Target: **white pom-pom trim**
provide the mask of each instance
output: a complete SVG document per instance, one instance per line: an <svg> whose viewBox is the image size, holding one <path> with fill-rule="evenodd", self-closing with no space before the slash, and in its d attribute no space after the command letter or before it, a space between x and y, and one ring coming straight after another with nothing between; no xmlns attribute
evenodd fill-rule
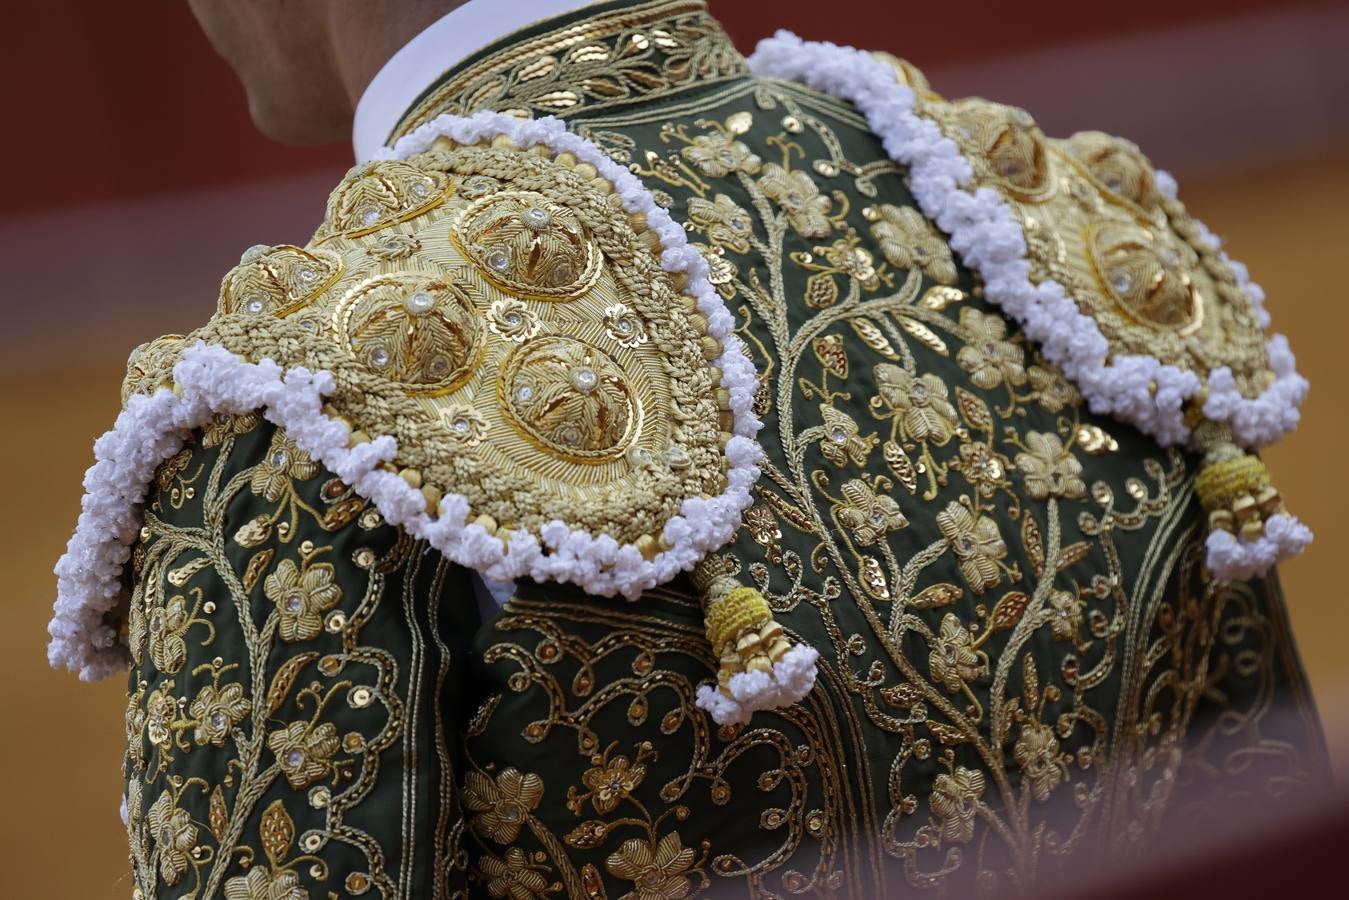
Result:
<svg viewBox="0 0 1349 900"><path fill-rule="evenodd" d="M697 689L695 704L706 711L718 725L735 725L747 722L755 711L780 708L796 703L810 692L816 680L818 651L809 645L798 644L790 649L773 667L773 676L760 672L746 672L733 675L728 681L729 697L713 685L704 684Z"/></svg>
<svg viewBox="0 0 1349 900"><path fill-rule="evenodd" d="M762 424L751 410L757 385L755 370L733 330L733 317L708 280L707 262L638 179L554 118L524 121L487 111L468 117L442 116L416 129L380 156L400 159L428 149L442 135L467 144L505 134L520 148L543 144L557 153L570 152L613 183L626 211L643 214L662 242L661 268L688 277L687 291L708 321L708 333L722 342L723 354L714 362L730 395L734 435L726 447L728 487L719 496L687 498L661 534L669 548L647 560L636 547L552 521L535 534L519 529L505 543L468 520L469 502L460 494L446 493L435 518L426 513L423 495L380 465L396 457L396 439L387 435L348 449L348 428L322 414L322 398L335 388L331 374L296 368L285 372L272 360L249 364L222 348L200 344L188 350L173 371L177 391L130 398L112 429L95 443L95 463L86 474L81 516L57 569L58 585L48 654L51 664L76 670L85 681L101 678L125 668L126 659L110 616L125 600L122 572L141 523L140 506L157 468L217 413L239 414L261 409L268 420L287 430L296 444L372 502L389 522L428 542L454 562L479 571L487 581L506 582L517 578L574 583L592 594L636 596L667 581L732 539L751 500L762 450L754 439Z"/></svg>
<svg viewBox="0 0 1349 900"><path fill-rule="evenodd" d="M1077 385L1095 413L1112 415L1167 445L1187 443L1191 433L1184 420L1184 404L1204 388L1198 376L1148 356L1109 356L1109 345L1092 318L1086 316L1056 281L1031 282L1024 232L1005 202L992 189L967 190L974 171L955 143L943 135L936 123L915 112L913 90L897 82L892 68L864 52L827 43L804 42L788 31L761 42L748 63L757 75L799 82L854 103L893 160L909 168L912 193L925 214L950 236L951 246L984 281L985 297L1022 325L1024 333ZM1277 380L1255 400L1240 396L1229 370L1220 367L1209 374L1204 415L1230 427L1238 444L1251 449L1266 446L1294 428L1308 385L1297 373L1285 339L1278 335L1269 340L1270 366ZM1263 328L1269 323L1261 288L1249 280L1245 267L1228 259ZM1162 194L1174 199L1177 189L1174 177L1159 171L1156 181ZM1205 242L1217 250L1217 239L1200 226Z"/></svg>
<svg viewBox="0 0 1349 900"><path fill-rule="evenodd" d="M805 42L790 32L782 31L760 43L748 64L757 75L802 83L855 104L892 159L909 169L911 190L923 213L949 235L951 247L983 280L986 299L1002 308L1081 391L1094 413L1110 415L1137 428L1164 446L1189 442L1192 433L1184 420L1184 405L1205 387L1196 374L1143 355L1110 356L1108 342L1094 322L1053 279L1032 283L1024 232L1005 202L991 188L967 189L974 170L954 141L944 136L936 123L916 113L912 89L896 81L892 67L861 51L826 43ZM1267 345L1274 383L1254 400L1241 395L1230 370L1222 366L1209 373L1203 413L1209 420L1227 425L1239 445L1252 449L1270 445L1296 426L1309 383L1296 372L1294 358L1283 335L1273 335ZM1292 516L1272 516L1264 537L1252 542L1219 532L1208 539L1208 565L1217 578L1244 579L1303 551L1312 533ZM1224 256L1251 304L1261 328L1269 325L1262 289L1250 280L1245 266ZM1157 172L1158 189L1171 200L1176 198L1177 182L1166 172ZM1202 242L1218 251L1219 241L1199 223Z"/></svg>

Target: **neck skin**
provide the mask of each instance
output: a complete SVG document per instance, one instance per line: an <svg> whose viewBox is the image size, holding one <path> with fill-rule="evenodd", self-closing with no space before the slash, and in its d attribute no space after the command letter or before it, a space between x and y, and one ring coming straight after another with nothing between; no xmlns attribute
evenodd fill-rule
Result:
<svg viewBox="0 0 1349 900"><path fill-rule="evenodd" d="M398 0L397 15L391 15L389 5L381 3L334 3L328 5L327 33L332 66L344 86L353 114L362 95L381 68L407 43L433 23L470 0Z"/></svg>

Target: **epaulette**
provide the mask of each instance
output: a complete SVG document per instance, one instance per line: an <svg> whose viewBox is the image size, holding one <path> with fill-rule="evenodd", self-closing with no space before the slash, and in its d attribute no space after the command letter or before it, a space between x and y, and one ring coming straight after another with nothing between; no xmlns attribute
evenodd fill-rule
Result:
<svg viewBox="0 0 1349 900"><path fill-rule="evenodd" d="M251 247L222 281L217 312L205 326L188 335L163 337L140 348L130 361L119 423L99 444L81 522L61 565L52 657L97 677L121 662L113 621L120 566L135 532L135 506L159 463L211 419L259 411L286 429L295 443L376 505L386 519L496 583L520 578L573 583L592 593L633 597L690 569L735 535L757 474L756 372L733 329L733 319L709 281L706 261L636 177L555 120L524 121L489 113L468 117L443 116L404 138L384 158L355 167L331 195L324 221L308 244ZM726 698L733 705L731 683L769 681L776 700L796 700L813 682L814 650L790 646L759 594L720 572L699 572Z"/></svg>
<svg viewBox="0 0 1349 900"><path fill-rule="evenodd" d="M1185 445L1203 456L1193 487L1208 515L1207 564L1217 579L1244 579L1304 550L1311 532L1286 510L1264 464L1253 454L1295 427L1308 388L1282 335L1268 336L1263 292L1180 202L1174 178L1152 166L1132 142L1090 131L1062 140L1048 139L1025 110L980 99L948 100L935 93L915 66L891 56L812 42L782 32L761 44L749 63L754 74L797 81L854 103L893 160L907 168L910 187L923 213L950 237L950 245L982 280L983 296L1020 324L1026 336L1076 385L1095 413L1112 415L1166 445Z"/></svg>

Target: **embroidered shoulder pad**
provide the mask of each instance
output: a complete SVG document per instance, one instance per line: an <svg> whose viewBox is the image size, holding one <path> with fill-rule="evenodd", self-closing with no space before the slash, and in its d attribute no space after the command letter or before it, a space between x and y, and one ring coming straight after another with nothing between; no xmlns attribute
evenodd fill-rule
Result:
<svg viewBox="0 0 1349 900"><path fill-rule="evenodd" d="M672 577L732 538L758 472L753 368L732 330L732 318L707 281L706 263L636 178L553 120L524 122L490 114L467 118L445 117L403 140L391 157L355 167L331 195L324 220L308 246L251 247L222 281L218 312L205 327L187 336L162 338L142 348L130 362L124 398L171 388L194 417L210 417L263 408L306 450L376 503L386 517L494 581L520 577L573 582L594 593L635 595Z"/></svg>

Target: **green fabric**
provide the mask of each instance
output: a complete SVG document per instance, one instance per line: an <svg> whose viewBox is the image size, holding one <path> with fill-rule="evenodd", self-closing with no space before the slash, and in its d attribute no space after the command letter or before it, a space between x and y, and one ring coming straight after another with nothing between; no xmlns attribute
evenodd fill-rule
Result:
<svg viewBox="0 0 1349 900"><path fill-rule="evenodd" d="M767 597L788 633L821 652L818 686L801 704L720 729L692 701L716 671L695 594L683 577L631 604L523 581L499 617L480 623L470 576L387 525L264 423L222 422L164 470L136 558L128 770L137 883L147 896L316 897L356 895L362 876L387 896L682 896L701 888L868 897L936 887L958 897L1058 875L1086 852L1141 852L1168 816L1191 816L1218 793L1245 789L1270 798L1321 773L1320 741L1275 580L1211 584L1202 565L1202 514L1191 492L1195 460L1087 410L1073 388L986 302L966 269L947 270L936 231L896 233L915 204L900 171L850 107L794 87L742 79L572 121L573 128L636 170L713 261L715 279L763 376L765 476L736 541L724 551ZM288 781L267 736L311 721L364 748L310 747L330 762ZM239 689L240 726L213 745L190 711L218 657ZM284 607L294 581L322 601L330 579L347 620L334 634ZM187 621L161 611L198 597L216 607ZM157 614L183 631L181 653L153 635ZM318 715L302 691L316 683L321 697L343 682ZM198 556L210 563L176 584L173 575ZM347 699L361 685L376 699L360 708ZM182 699L157 727L162 696ZM319 784L340 800L311 805ZM251 521L276 516L264 535Z"/></svg>

